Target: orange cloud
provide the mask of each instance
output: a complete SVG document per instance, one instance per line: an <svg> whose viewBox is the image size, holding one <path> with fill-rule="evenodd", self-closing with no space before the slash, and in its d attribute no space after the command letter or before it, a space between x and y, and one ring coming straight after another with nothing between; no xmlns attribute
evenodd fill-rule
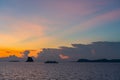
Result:
<svg viewBox="0 0 120 80"><path fill-rule="evenodd" d="M37 58L38 57L38 53L43 50L29 50L30 52L31 53L27 56L32 56Z"/></svg>
<svg viewBox="0 0 120 80"><path fill-rule="evenodd" d="M8 57L12 55L14 55L18 57L22 57L22 53L21 55L22 50L18 50L6 49L1 48L0 51L0 58L4 57Z"/></svg>
<svg viewBox="0 0 120 80"><path fill-rule="evenodd" d="M71 57L61 54L58 56L62 59L69 59Z"/></svg>

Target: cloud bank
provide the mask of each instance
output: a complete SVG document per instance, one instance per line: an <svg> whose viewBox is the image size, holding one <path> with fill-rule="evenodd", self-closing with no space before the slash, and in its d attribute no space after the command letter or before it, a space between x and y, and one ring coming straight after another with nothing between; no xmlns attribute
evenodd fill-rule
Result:
<svg viewBox="0 0 120 80"><path fill-rule="evenodd" d="M117 59L115 58L120 58L120 42L94 42L90 44L72 44L72 47L60 47L59 49L51 48L44 48L38 55L38 59L41 60L72 60L72 61L76 60L80 58L95 59L102 58L106 58L110 59L113 58Z"/></svg>
<svg viewBox="0 0 120 80"><path fill-rule="evenodd" d="M119 59L120 57L120 42L111 42L103 41L105 42L100 41L98 42L93 42L90 44L72 44L71 43L72 47L68 47L64 46L57 48L45 48L41 50L43 51L38 52L38 56L35 58L33 58L37 61L55 60L58 61L75 61L81 58L92 59L106 58L109 59ZM0 59L0 60L4 60L4 59L9 60L20 60L20 58L19 58L14 55L9 57L8 57ZM27 58L29 55L31 51L32 50L27 50L23 52L23 58L21 59L25 59L23 60L27 59Z"/></svg>

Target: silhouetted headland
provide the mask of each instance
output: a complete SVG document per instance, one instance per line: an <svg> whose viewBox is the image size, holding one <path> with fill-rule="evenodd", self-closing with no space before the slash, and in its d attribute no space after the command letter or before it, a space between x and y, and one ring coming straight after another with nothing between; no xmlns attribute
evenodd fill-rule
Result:
<svg viewBox="0 0 120 80"><path fill-rule="evenodd" d="M56 61L45 61L47 62L43 62L46 63L59 63Z"/></svg>
<svg viewBox="0 0 120 80"><path fill-rule="evenodd" d="M98 59L94 60L84 59L80 59L76 62L120 62L120 59L110 59L112 60L104 59Z"/></svg>
<svg viewBox="0 0 120 80"><path fill-rule="evenodd" d="M26 62L33 62L35 61L31 58L33 57L28 57Z"/></svg>

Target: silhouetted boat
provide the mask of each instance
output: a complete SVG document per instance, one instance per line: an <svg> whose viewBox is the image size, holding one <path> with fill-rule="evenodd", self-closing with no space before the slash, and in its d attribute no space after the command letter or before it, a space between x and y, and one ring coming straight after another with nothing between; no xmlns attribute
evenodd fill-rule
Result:
<svg viewBox="0 0 120 80"><path fill-rule="evenodd" d="M10 60L12 61L8 61L11 62L21 62L17 60Z"/></svg>

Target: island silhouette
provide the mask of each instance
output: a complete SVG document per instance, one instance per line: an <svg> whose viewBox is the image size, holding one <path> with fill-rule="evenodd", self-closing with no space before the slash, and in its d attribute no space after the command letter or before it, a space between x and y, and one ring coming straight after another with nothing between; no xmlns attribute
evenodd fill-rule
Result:
<svg viewBox="0 0 120 80"><path fill-rule="evenodd" d="M46 61L43 63L59 63L56 61Z"/></svg>
<svg viewBox="0 0 120 80"><path fill-rule="evenodd" d="M27 62L34 62L33 58L32 57L28 57L26 61Z"/></svg>
<svg viewBox="0 0 120 80"><path fill-rule="evenodd" d="M111 60L107 59L97 59L93 60L85 59L78 59L77 62L120 62L120 59L109 59Z"/></svg>

